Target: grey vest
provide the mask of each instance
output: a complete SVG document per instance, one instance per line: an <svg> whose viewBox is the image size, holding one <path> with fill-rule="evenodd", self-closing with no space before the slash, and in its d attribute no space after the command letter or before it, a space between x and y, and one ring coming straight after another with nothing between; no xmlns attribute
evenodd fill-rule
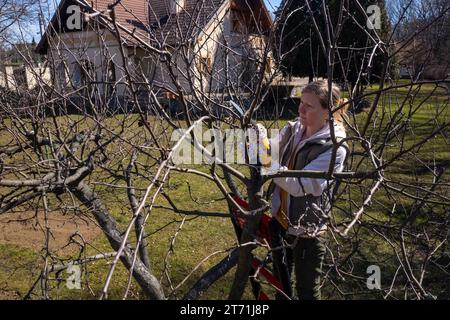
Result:
<svg viewBox="0 0 450 320"><path fill-rule="evenodd" d="M329 220L329 215L331 206L331 202L334 183L330 180L330 187L319 196L309 195L297 197L289 195L289 218L291 226L301 226L311 232L322 230ZM333 147L332 138L324 139L322 138L309 141L298 151L293 155L294 159L294 170L301 170L320 155ZM287 167L292 152L290 152L294 139L292 132L292 124L290 125L291 133L288 141L280 141L280 150L282 150L281 165ZM268 190L268 196L272 194L275 186L272 181ZM343 146L348 150L347 146L344 142ZM299 178L300 186L302 180Z"/></svg>

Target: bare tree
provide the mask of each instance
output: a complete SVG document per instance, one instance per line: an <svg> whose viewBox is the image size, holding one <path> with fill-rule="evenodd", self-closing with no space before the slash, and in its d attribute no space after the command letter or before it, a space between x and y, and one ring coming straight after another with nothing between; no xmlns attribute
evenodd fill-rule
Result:
<svg viewBox="0 0 450 320"><path fill-rule="evenodd" d="M183 298L195 299L235 266L234 279L228 297L241 300L251 272L253 254L265 262L273 249L257 237L259 222L271 204L263 196L271 179L281 176L321 178L340 182L333 206L324 283L328 297L427 298L449 294L440 279L449 277L448 226L449 222L448 153L444 148L448 145L448 76L430 80L416 74L400 81L393 71L409 43L425 38L431 28L448 20L449 4L444 2L438 12L399 41L396 33L410 10L407 4L392 18L392 33L387 41L381 41L376 29L360 28L367 36L367 48L351 48L366 51L367 63L362 63L360 74L367 72L375 53L383 56L380 81L357 92L351 87L345 88L349 107L364 97L371 105L361 113L350 112L346 124L349 135L343 142L333 136L334 152L345 141L351 149L346 172L339 174L333 172L335 158L327 172L291 171L264 173L259 165L250 163L248 153L244 164L224 159L217 142L226 140L225 129L240 129L245 132L264 110L289 108L289 100L277 99L274 86L281 78L273 53L279 44L275 35L288 12L273 20L261 1L249 0L174 1L172 6L152 5L153 1L139 7L132 1L98 1L97 8L82 0L61 3L37 48L46 58L51 71L52 85L42 79L33 91L5 92L0 99L1 124L0 159L0 213L28 211L43 212L45 241L42 253L42 270L26 297L53 297L52 274L73 265L86 265L99 259L112 258L100 298L106 298L120 261L129 273L129 280L122 284L124 298L128 297L133 278L147 297L152 299ZM243 219L244 227L236 242L221 244L219 250L205 253L203 259L177 283L173 282L169 262L187 220L199 216L215 219L229 218L231 229L236 218ZM83 256L86 244L80 246L80 256L70 262L58 257L49 247L53 235L47 219L55 211L94 220L108 240L110 249L93 256ZM311 23L318 33L331 84L335 68L346 69L341 53L350 48L339 48L340 29L344 19L351 19L347 1L341 1L337 21L332 20L324 1L321 11L323 26L318 26L317 13L311 15ZM222 212L207 211L208 205L193 198L191 208L181 208L170 181L182 174L198 179L222 195ZM172 237L164 259L153 261L147 253L153 249L148 232L155 214L170 211L183 217ZM367 289L365 272L369 265L379 265L387 282L375 292ZM201 164L176 161L183 155L187 144L201 157ZM218 256L223 259L201 275L195 272L208 260ZM266 121L266 127L279 128L281 112ZM250 206L246 209L233 195L246 199ZM117 211L126 218L126 224L117 220ZM336 107L330 102L330 124ZM448 36L448 27L444 33L435 33L438 41L442 35ZM32 64L27 54L22 53L25 63ZM426 52L433 51L433 47L423 45ZM299 43L300 47L308 50L307 43ZM441 67L448 70L448 60ZM268 101L276 101L277 105L268 105Z"/></svg>

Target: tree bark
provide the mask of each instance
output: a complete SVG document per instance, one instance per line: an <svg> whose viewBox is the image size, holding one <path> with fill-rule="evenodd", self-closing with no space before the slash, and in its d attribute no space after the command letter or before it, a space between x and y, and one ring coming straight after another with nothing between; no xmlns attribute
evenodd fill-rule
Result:
<svg viewBox="0 0 450 320"><path fill-rule="evenodd" d="M194 300L199 298L201 294L205 291L216 281L226 274L230 269L236 265L238 258L238 249L236 248L226 257L206 272L203 275L195 284L184 297L184 299L189 300Z"/></svg>
<svg viewBox="0 0 450 320"><path fill-rule="evenodd" d="M91 190L89 186L81 182L72 188L73 194L88 208L89 208L106 236L112 248L116 251L120 248L123 238L117 227L116 221L109 213L107 209L103 204L96 193ZM166 299L160 283L139 258L137 258L134 265L133 274L135 279L144 292L150 299L161 300ZM120 259L126 268L130 271L133 261L133 250L126 246Z"/></svg>
<svg viewBox="0 0 450 320"><path fill-rule="evenodd" d="M229 297L230 300L239 300L241 299L247 283L251 269L252 252L256 245L246 245L239 248L239 252L238 263L234 281L233 282ZM261 182L262 180L259 169L251 168L251 178L252 182L248 190L249 200L249 205L251 210L255 210L261 207ZM254 241L256 232L259 226L261 214L262 213L246 217L246 223L240 239L240 244L245 244Z"/></svg>

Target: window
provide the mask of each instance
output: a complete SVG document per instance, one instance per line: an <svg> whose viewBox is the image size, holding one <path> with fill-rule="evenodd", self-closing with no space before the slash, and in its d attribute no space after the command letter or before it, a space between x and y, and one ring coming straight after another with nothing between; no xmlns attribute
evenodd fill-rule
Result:
<svg viewBox="0 0 450 320"><path fill-rule="evenodd" d="M77 88L83 86L89 85L91 81L95 81L95 71L94 64L90 61L87 60L83 60L79 63L74 63L74 69L72 78L74 86Z"/></svg>
<svg viewBox="0 0 450 320"><path fill-rule="evenodd" d="M75 88L81 86L81 73L82 73L80 64L76 63L75 62L74 66L72 78L73 84Z"/></svg>
<svg viewBox="0 0 450 320"><path fill-rule="evenodd" d="M4 66L0 65L0 88L2 87L6 87L7 85L6 76L6 72Z"/></svg>
<svg viewBox="0 0 450 320"><path fill-rule="evenodd" d="M111 95L113 93L116 80L115 64L114 63L112 60L109 60L107 65L106 76L106 83L107 81L106 89L107 91L106 90L107 95Z"/></svg>
<svg viewBox="0 0 450 320"><path fill-rule="evenodd" d="M54 78L54 86L60 89L64 89L66 87L68 79L67 78L67 71L66 64L63 62L61 62L56 68Z"/></svg>
<svg viewBox="0 0 450 320"><path fill-rule="evenodd" d="M27 87L27 80L25 67L21 66L13 69L13 73L14 79L16 86L21 87Z"/></svg>
<svg viewBox="0 0 450 320"><path fill-rule="evenodd" d="M110 82L115 82L116 80L115 65L111 59L108 63L107 72L106 71L107 77L107 81Z"/></svg>

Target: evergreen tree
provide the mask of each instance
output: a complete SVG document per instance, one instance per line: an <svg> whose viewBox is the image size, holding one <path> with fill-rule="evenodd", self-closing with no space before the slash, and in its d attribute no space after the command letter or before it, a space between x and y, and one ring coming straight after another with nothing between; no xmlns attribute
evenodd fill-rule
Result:
<svg viewBox="0 0 450 320"><path fill-rule="evenodd" d="M324 13L325 8L334 32L337 26L341 1L344 1L342 29L337 39L337 49L334 53L333 79L341 83L354 86L358 78L360 70L363 71L361 80L365 83L378 81L382 68L382 62L381 50L377 47L370 68L368 64L374 45L368 34L375 38L375 30L382 41L386 41L390 31L388 18L385 8L384 0L358 0L364 11L371 5L375 4L379 6L381 14L381 29L367 29L367 16L371 17L371 13L364 14L356 1L342 0L328 0L324 9L322 0L309 0L309 10L305 0L283 0L281 8L286 7L284 11L280 9L276 14L281 21L277 31L279 47L277 58L285 76L307 76L311 82L314 77L327 77L327 53L323 50L317 28L325 44L326 50L330 50L327 40L326 22ZM318 28L314 27L312 15Z"/></svg>

